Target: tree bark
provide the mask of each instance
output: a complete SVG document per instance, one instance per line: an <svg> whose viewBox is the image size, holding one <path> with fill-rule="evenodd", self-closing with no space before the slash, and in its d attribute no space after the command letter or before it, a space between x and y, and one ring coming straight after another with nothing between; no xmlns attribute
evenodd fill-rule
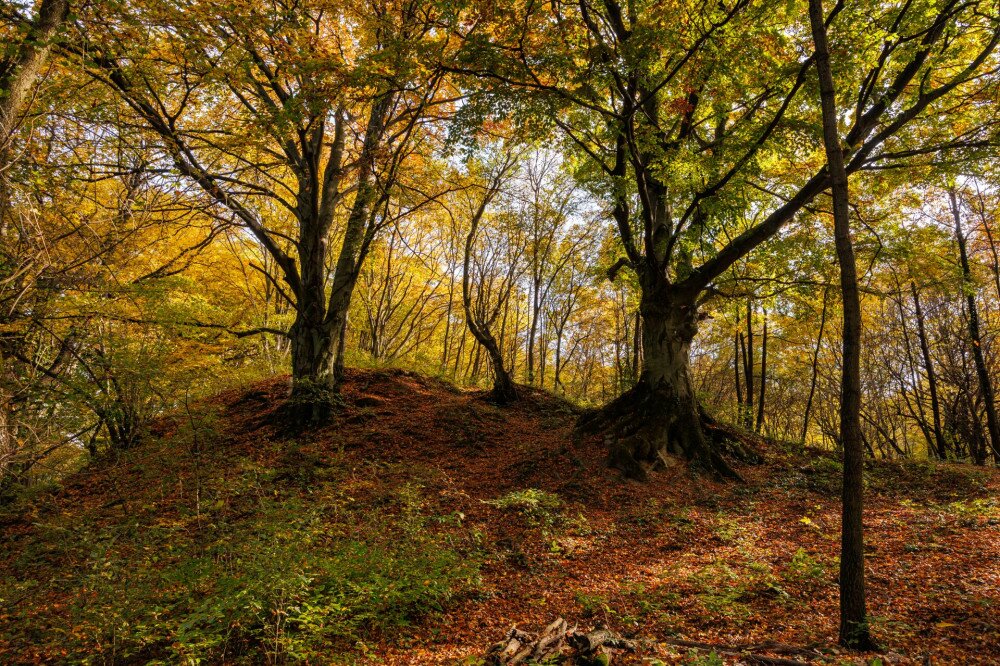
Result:
<svg viewBox="0 0 1000 666"><path fill-rule="evenodd" d="M760 379L759 396L757 406L757 413L755 427L755 432L759 434L762 429L764 418L766 381L767 361L767 344L768 340L767 313L766 308L763 312L764 321L762 335L761 362Z"/></svg>
<svg viewBox="0 0 1000 666"><path fill-rule="evenodd" d="M720 453L722 448L717 438L710 436L706 428L707 417L701 409L690 376L690 345L697 331L698 313L694 298L671 293L667 284L655 286L644 285L640 306L642 351L641 371L636 385L604 407L584 414L577 425L578 431L604 433L609 449L609 465L620 470L629 477L644 480L648 477L648 470L667 463L667 456L672 455L688 460L705 470L724 478L740 478Z"/></svg>
<svg viewBox="0 0 1000 666"><path fill-rule="evenodd" d="M42 0L36 17L14 55L6 62L0 56L0 234L6 229L11 194L6 173L12 159L11 144L22 119L22 115L30 102L34 87L51 51L52 45L68 14L69 0Z"/></svg>
<svg viewBox="0 0 1000 666"><path fill-rule="evenodd" d="M746 308L746 347L744 351L744 363L746 394L746 411L744 417L744 425L748 430L752 428L753 424L754 406L754 393L755 389L754 378L754 350L753 327L753 315L752 302L748 300Z"/></svg>
<svg viewBox="0 0 1000 666"><path fill-rule="evenodd" d="M956 239L958 243L963 280L962 288L966 298L969 316L968 326L973 349L973 354L980 391L983 397L987 420L987 426L994 462L1000 465L1000 424L997 413L993 387L983 352L978 310L973 285L964 232L962 228L960 208L955 190L951 188L949 196L955 227Z"/></svg>
<svg viewBox="0 0 1000 666"><path fill-rule="evenodd" d="M942 460L947 457L947 449L942 429L936 375L930 353L928 339L926 334L924 317L917 289L915 282L911 280L910 286L916 314L918 338L920 343L922 357L927 378L931 404L933 433L935 446L935 455Z"/></svg>
<svg viewBox="0 0 1000 666"><path fill-rule="evenodd" d="M739 333L733 335L734 351L734 363L733 361L735 388L737 405L737 415L742 415L743 411L743 397L741 371L741 354Z"/></svg>
<svg viewBox="0 0 1000 666"><path fill-rule="evenodd" d="M844 455L840 581L840 644L853 649L869 649L874 647L868 624L864 568L863 504L863 469L864 445L860 420L861 390L860 353L862 320L855 257L851 236L848 182L837 119L836 100L822 0L809 0L809 14L815 48L815 63L819 81L822 115L822 127L833 201L835 245L840 266L840 278L843 306L843 347L840 419L840 434Z"/></svg>
<svg viewBox="0 0 1000 666"><path fill-rule="evenodd" d="M0 79L0 157L5 153L12 136L20 122L21 116L31 97L33 88L50 53L54 39L64 23L69 11L69 2L65 0L42 0L37 16L11 63L6 69L8 73ZM5 163L0 163L0 170L4 167Z"/></svg>
<svg viewBox="0 0 1000 666"><path fill-rule="evenodd" d="M822 346L822 342L827 316L828 292L830 288L824 287L820 324L811 364L811 374L810 387L804 411L801 439L804 445L807 439L810 415L814 397L818 376L818 366L819 356Z"/></svg>

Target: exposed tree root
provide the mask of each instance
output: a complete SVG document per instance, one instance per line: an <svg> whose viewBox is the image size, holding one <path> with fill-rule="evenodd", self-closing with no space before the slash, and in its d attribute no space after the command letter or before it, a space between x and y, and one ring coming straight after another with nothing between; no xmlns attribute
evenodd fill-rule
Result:
<svg viewBox="0 0 1000 666"><path fill-rule="evenodd" d="M577 422L576 431L582 435L602 434L608 446L609 465L620 470L630 478L646 480L650 471L658 467L671 465L670 456L681 458L720 478L742 480L724 456L740 462L755 462L761 460L748 436L737 429L720 423L708 415L692 400L682 400L665 389L652 389L642 382L601 408L585 412Z"/></svg>
<svg viewBox="0 0 1000 666"><path fill-rule="evenodd" d="M491 392L491 400L498 405L506 405L515 402L519 399L519 394L516 386L510 377L505 371L496 374Z"/></svg>

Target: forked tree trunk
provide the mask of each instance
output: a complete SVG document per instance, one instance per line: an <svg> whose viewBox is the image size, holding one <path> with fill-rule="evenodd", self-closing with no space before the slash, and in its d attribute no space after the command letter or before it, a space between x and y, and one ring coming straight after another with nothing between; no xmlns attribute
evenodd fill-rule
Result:
<svg viewBox="0 0 1000 666"><path fill-rule="evenodd" d="M360 271L374 234L372 211L380 195L375 183L374 168L376 152L384 132L391 96L385 95L376 102L370 113L358 166L356 192L330 286L330 294L327 301L327 233L333 216L330 209L317 209L307 189L300 198L299 222L309 229L300 243L301 278L305 288L301 290L297 316L290 333L292 352L292 389L291 402L295 419L301 423L319 423L327 420L332 411L344 373L343 344L351 301ZM343 142L339 129L337 143Z"/></svg>
<svg viewBox="0 0 1000 666"><path fill-rule="evenodd" d="M492 394L495 401L499 403L504 404L517 400L518 396L515 384L505 366L500 348L495 340L490 335L486 342L480 341L486 349L490 359L493 382Z"/></svg>
<svg viewBox="0 0 1000 666"><path fill-rule="evenodd" d="M603 432L609 447L609 464L633 478L646 479L648 470L662 464L669 464L667 456L676 456L692 462L702 469L726 478L740 478L721 455L723 434L713 427L710 435L707 425L714 425L700 407L690 376L690 345L697 331L698 314L693 299L664 297L661 289L656 296L644 295L642 301L642 364L638 382L635 386L601 409L583 415L578 423L580 432Z"/></svg>

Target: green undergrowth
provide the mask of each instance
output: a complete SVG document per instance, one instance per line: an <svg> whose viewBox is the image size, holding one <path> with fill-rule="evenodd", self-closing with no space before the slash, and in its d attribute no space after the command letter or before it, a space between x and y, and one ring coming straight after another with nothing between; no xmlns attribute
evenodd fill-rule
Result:
<svg viewBox="0 0 1000 666"><path fill-rule="evenodd" d="M12 551L14 560L0 583L0 652L31 661L34 655L58 656L66 663L142 663L146 664L350 662L377 633L398 630L420 616L440 611L453 598L476 588L481 557L476 547L454 537L446 517L436 515L420 484L380 488L382 506L378 512L352 496L346 476L357 473L336 455L323 457L291 443L261 443L276 451L279 463L271 467L247 458L226 459L222 449L195 461L200 466L197 485L191 465L184 470L187 493L170 501L131 502L126 517L107 518L116 507L80 514L52 510L39 517L31 534ZM207 432L200 430L201 448L212 450ZM192 433L181 432L176 441L191 443Z"/></svg>
<svg viewBox="0 0 1000 666"><path fill-rule="evenodd" d="M867 462L865 473L865 488L870 492L888 497L909 499L929 504L982 497L988 494L986 485L988 476L985 471L970 466L926 460L881 460ZM811 490L824 495L839 496L843 474L843 467L836 455L825 453L813 453L804 464L799 464L791 470L787 480L792 486Z"/></svg>

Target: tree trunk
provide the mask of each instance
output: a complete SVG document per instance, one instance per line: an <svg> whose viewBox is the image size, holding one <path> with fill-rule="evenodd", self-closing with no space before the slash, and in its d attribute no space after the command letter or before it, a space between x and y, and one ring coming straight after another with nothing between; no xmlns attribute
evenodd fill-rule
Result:
<svg viewBox="0 0 1000 666"><path fill-rule="evenodd" d="M766 308L763 312L764 319L762 337L761 362L759 397L757 405L757 413L754 431L759 434L763 427L765 404L766 375L767 367L767 344L768 340L767 313Z"/></svg>
<svg viewBox="0 0 1000 666"><path fill-rule="evenodd" d="M506 292L491 313L478 313L474 310L472 300L471 270L473 250L480 221L493 198L498 192L507 174L514 165L513 157L508 156L507 160L492 176L485 193L471 217L469 231L467 235L464 250L462 291L464 312L468 329L479 344L481 349L485 349L489 357L493 373L493 398L497 403L503 404L517 400L518 394L514 383L505 365L501 349L491 331L490 327L500 313L500 308L506 307L510 292Z"/></svg>
<svg viewBox="0 0 1000 666"><path fill-rule="evenodd" d="M956 238L958 242L963 279L963 291L966 297L969 314L969 331L973 348L973 353L979 386L984 401L990 442L995 463L1000 465L1000 424L997 413L993 387L983 352L979 318L966 246L966 242L961 223L961 217L956 192L952 189L948 192L955 224Z"/></svg>
<svg viewBox="0 0 1000 666"><path fill-rule="evenodd" d="M753 424L754 404L754 392L755 388L754 379L754 351L753 328L753 316L752 303L748 300L746 308L746 346L744 350L744 363L746 394L746 409L743 424L748 430L752 428Z"/></svg>
<svg viewBox="0 0 1000 666"><path fill-rule="evenodd" d="M300 424L324 422L330 415L337 387L334 375L334 346L336 342L322 319L308 316L309 310L299 312L289 332L292 367L292 380L291 405L296 419Z"/></svg>
<svg viewBox="0 0 1000 666"><path fill-rule="evenodd" d="M815 393L818 376L818 365L819 357L822 347L822 342L827 316L828 292L828 286L824 290L820 324L811 364L811 374L810 387L804 411L802 431L801 438L804 445L807 440L810 414Z"/></svg>
<svg viewBox="0 0 1000 666"><path fill-rule="evenodd" d="M603 432L609 447L609 464L632 478L646 480L648 470L667 463L667 455L681 457L718 476L739 479L738 475L723 458L718 436L710 437L706 429L707 417L701 410L692 385L689 364L690 345L697 331L698 314L693 298L670 298L665 287L658 289L645 289L640 308L642 315L642 365L637 384L603 408L583 414L576 427L582 432Z"/></svg>
<svg viewBox="0 0 1000 666"><path fill-rule="evenodd" d="M631 373L630 381L634 382L638 380L641 351L641 314L637 309L634 319L632 341L632 352L630 369Z"/></svg>
<svg viewBox="0 0 1000 666"><path fill-rule="evenodd" d="M734 351L734 375L738 417L743 414L744 402L742 389L741 368L741 359L740 342L739 333L733 335Z"/></svg>
<svg viewBox="0 0 1000 666"><path fill-rule="evenodd" d="M935 455L942 460L947 457L947 450L941 424L940 409L938 397L936 376L930 353L925 327L925 323L918 292L915 283L911 280L910 286L916 314L918 337L920 344L922 357L927 378L931 404L934 441L936 448Z"/></svg>
<svg viewBox="0 0 1000 666"><path fill-rule="evenodd" d="M851 236L848 182L837 119L836 100L822 0L809 0L809 14L815 48L815 61L820 87L823 135L833 199L835 242L839 264L843 307L843 349L840 418L840 434L844 455L840 581L840 644L853 649L870 649L874 647L867 619L864 566L863 503L863 470L864 444L860 421L861 387L860 360L861 328L862 322L855 256Z"/></svg>
<svg viewBox="0 0 1000 666"><path fill-rule="evenodd" d="M17 440L13 425L9 417L10 407L10 402L8 394L0 388L0 506L3 505L17 479L17 458L19 453L17 444Z"/></svg>
<svg viewBox="0 0 1000 666"><path fill-rule="evenodd" d="M69 5L68 0L42 0L37 16L5 75L0 80L0 154L4 153L10 140L20 121L20 117L30 100L33 88L50 53L53 41L68 15ZM5 165L0 163L0 170Z"/></svg>
<svg viewBox="0 0 1000 666"><path fill-rule="evenodd" d="M9 61L5 63L0 59L0 82L0 234L6 229L11 194L7 174L12 157L11 144L21 122L23 113L31 101L33 89L51 50L53 42L66 19L69 9L68 0L42 0L36 17L29 31Z"/></svg>
<svg viewBox="0 0 1000 666"><path fill-rule="evenodd" d="M527 383L534 387L535 379L535 344L540 308L539 304L540 296L540 281L533 278L532 293L532 311L528 335L527 358Z"/></svg>

